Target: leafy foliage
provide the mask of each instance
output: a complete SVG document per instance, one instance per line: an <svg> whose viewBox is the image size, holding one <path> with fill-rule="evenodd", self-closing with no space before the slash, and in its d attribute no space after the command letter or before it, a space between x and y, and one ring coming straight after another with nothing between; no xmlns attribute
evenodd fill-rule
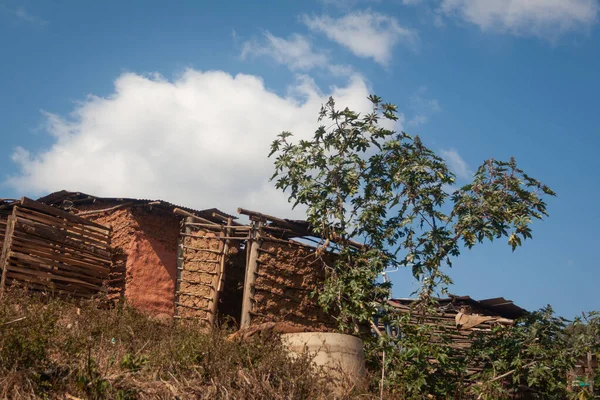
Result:
<svg viewBox="0 0 600 400"><path fill-rule="evenodd" d="M444 161L415 136L393 130L397 108L371 95L372 111L363 116L346 108L340 111L331 97L319 113L320 126L310 140L293 141L292 133L283 131L272 144L270 156L275 156L275 186L287 193L294 207L303 205L315 233L323 238L322 249L334 249L338 256L319 295L320 304L338 318L340 331L361 334L366 340L371 369L383 368L386 382L378 382L403 399L437 398L442 399L506 399L514 397L514 392L528 386L531 397L543 399L590 398L592 389L568 388L567 374L585 354L598 353L598 314L590 314L584 325L578 320L567 328L567 321L556 317L551 308L542 309L510 328L497 328L490 334L473 337L474 345L461 348L453 345L451 334L430 321L436 314L435 294L446 292L452 280L444 271L463 250L480 243L504 238L513 251L532 236L532 223L547 216L546 197L556 195L551 189L519 168L515 161L486 160L475 172L471 183L456 189L454 176ZM386 308L390 285L377 279L386 268L408 266L421 284L418 301L411 312L398 318ZM374 340L365 327L376 314L397 331L397 336L381 335ZM357 246L353 239L359 239L365 246Z"/></svg>
<svg viewBox="0 0 600 400"><path fill-rule="evenodd" d="M458 256L463 244L470 248L480 242L506 237L513 250L531 235L531 222L547 215L543 195L555 195L549 188L521 171L512 158L508 163L490 159L477 170L472 183L449 193L456 179L443 160L423 144L420 138L387 128L397 120L396 106L385 103L378 96L369 96L373 111L363 116L348 109L338 110L332 97L321 109L318 119L329 123L319 127L311 140L291 141L292 133L283 131L272 144L270 156L276 155L274 179L278 188L289 193L289 198L294 206L302 205L307 208L307 218L317 234L325 238L324 248L335 242L339 255L323 292L319 298L324 308L338 316L342 331L358 331L360 325L369 322L377 308L389 294L389 284L378 282L376 277L387 268L405 266L412 268L413 275L422 283L421 297L427 301L438 287L443 291L451 282L450 277L442 272L442 266L452 266L452 257ZM359 249L351 243L353 238L360 238L367 247Z"/></svg>

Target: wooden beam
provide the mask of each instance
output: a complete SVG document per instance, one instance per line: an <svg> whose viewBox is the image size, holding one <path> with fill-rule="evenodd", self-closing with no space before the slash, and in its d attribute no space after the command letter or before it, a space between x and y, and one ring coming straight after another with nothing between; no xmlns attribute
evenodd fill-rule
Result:
<svg viewBox="0 0 600 400"><path fill-rule="evenodd" d="M244 329L249 327L251 322L252 305L252 301L254 297L256 274L258 266L258 254L262 241L261 232L262 222L253 222L253 229L250 234L250 238L248 242L250 245L248 261L246 267L246 271L242 304L242 312L240 324L240 329Z"/></svg>
<svg viewBox="0 0 600 400"><path fill-rule="evenodd" d="M5 288L6 276L8 268L8 262L16 221L16 206L13 210L13 214L9 216L3 245L2 250L0 257L0 267L2 270L2 274L0 280L0 298L2 298L4 294Z"/></svg>
<svg viewBox="0 0 600 400"><path fill-rule="evenodd" d="M111 256L110 252L95 246L76 240L73 236L63 231L56 230L46 225L19 218L15 220L16 227L21 232L60 244L63 244L75 248L83 253L89 253L93 255L104 257L110 260Z"/></svg>
<svg viewBox="0 0 600 400"><path fill-rule="evenodd" d="M211 323L214 325L217 316L220 293L222 289L225 273L226 257L229 251L229 237L231 229L227 229L226 231L220 233L221 247L221 252L219 262L219 271L214 280L213 283L214 288L213 293L213 301L211 305ZM227 222L227 226L231 226L232 219L228 217Z"/></svg>
<svg viewBox="0 0 600 400"><path fill-rule="evenodd" d="M300 226L299 224L291 222L281 218L276 217L266 214L249 210L242 208L238 208L238 213L244 215L250 216L263 221L263 222L272 221L293 231L300 234L309 235L310 233L309 229L305 229L309 226L306 221L306 227Z"/></svg>
<svg viewBox="0 0 600 400"><path fill-rule="evenodd" d="M105 230L109 230L109 228L105 226L93 222L77 216L61 209L38 202L33 200L26 197L21 198L21 205L25 208L27 208L35 210L65 219L78 224L87 225L93 226Z"/></svg>
<svg viewBox="0 0 600 400"><path fill-rule="evenodd" d="M215 224L213 225L219 226L219 224L215 223L215 222L198 216L192 213L186 211L179 208L175 208L173 211L174 213L185 217L192 218L196 220L210 224Z"/></svg>
<svg viewBox="0 0 600 400"><path fill-rule="evenodd" d="M109 208L80 212L75 215L80 216L86 216L104 213L105 212L114 211L123 208L125 208L134 204L133 202L126 202Z"/></svg>
<svg viewBox="0 0 600 400"><path fill-rule="evenodd" d="M285 228L289 230L289 233L295 233L298 237L307 236L321 237L314 233L307 221L302 221L302 223L293 222L266 214L249 210L242 208L238 208L238 213L244 215L260 220L264 222L271 221L280 228ZM345 241L350 245L358 249L366 249L365 245L355 241L348 239ZM278 228L276 226L270 228ZM270 227L264 227L268 229Z"/></svg>
<svg viewBox="0 0 600 400"><path fill-rule="evenodd" d="M180 289L182 277L182 273L184 265L184 248L185 236L179 235L178 239L177 264L177 273L175 289L174 298L174 316L178 316L178 309L177 305L180 300ZM182 228L185 232L185 234L191 234L191 228L186 223L193 221L192 217L188 216L182 224Z"/></svg>

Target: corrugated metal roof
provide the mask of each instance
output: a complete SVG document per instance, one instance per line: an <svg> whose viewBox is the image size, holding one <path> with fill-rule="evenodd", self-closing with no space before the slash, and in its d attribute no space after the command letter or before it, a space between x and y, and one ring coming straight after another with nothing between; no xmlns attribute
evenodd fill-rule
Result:
<svg viewBox="0 0 600 400"><path fill-rule="evenodd" d="M150 203L163 205L172 209L179 208L192 213L212 218L212 214L215 213L225 217L230 217L233 219L237 219L237 217L226 213L216 208L213 208L202 210L193 209L188 207L177 205L163 200L143 199L128 198L108 197L102 197L86 194L86 193L61 190L47 195L38 199L37 201L50 205L61 207L67 206L69 201L75 206L78 204L92 203L97 201L110 202Z"/></svg>
<svg viewBox="0 0 600 400"><path fill-rule="evenodd" d="M464 304L473 306L499 315L506 318L515 319L526 315L528 311L514 304L515 303L502 297L480 300L476 300L468 296L463 296L449 295L449 297L435 299L442 307L451 304ZM416 301L416 299L408 298L398 298L389 300L392 305L395 303L403 305L409 305Z"/></svg>

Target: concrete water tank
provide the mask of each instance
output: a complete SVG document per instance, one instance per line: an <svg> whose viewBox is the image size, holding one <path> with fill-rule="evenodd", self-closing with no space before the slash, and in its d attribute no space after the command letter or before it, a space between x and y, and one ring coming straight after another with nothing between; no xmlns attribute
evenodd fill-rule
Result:
<svg viewBox="0 0 600 400"><path fill-rule="evenodd" d="M322 368L336 379L358 381L363 379L366 375L365 366L365 360L363 342L359 338L349 335L337 333L309 332L298 333L282 334L281 337L284 344L293 355L298 355L308 352L313 358L313 362L319 367L324 367Z"/></svg>

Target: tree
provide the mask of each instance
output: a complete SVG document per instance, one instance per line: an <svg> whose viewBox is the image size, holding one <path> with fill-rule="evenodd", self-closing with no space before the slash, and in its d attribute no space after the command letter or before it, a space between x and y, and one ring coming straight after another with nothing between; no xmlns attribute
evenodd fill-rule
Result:
<svg viewBox="0 0 600 400"><path fill-rule="evenodd" d="M402 398L464 398L478 391L478 396L495 395L498 391L495 385L471 387L462 383L469 362L484 355L485 346L476 347L468 354L459 354L449 345L446 335L437 333L428 324L412 325L407 323L411 316L392 318L385 308L391 285L378 280L379 274L390 267L409 267L421 284L419 295L420 316L434 311L433 294L445 292L452 281L443 271L462 250L483 242L504 238L513 251L532 235L531 223L547 216L545 197L554 195L552 190L517 167L515 159L504 162L489 158L478 168L471 183L455 189L455 177L444 161L416 137L387 128L397 121L397 107L371 95L372 112L361 115L347 108L338 110L332 97L322 108L318 119L322 124L311 139L294 142L292 132L282 132L272 144L270 157L275 156L275 171L271 179L276 181L276 187L287 193L293 206L306 206L308 220L316 234L323 238L320 249L334 250L338 255L333 265L328 265L328 277L317 298L322 307L336 317L341 331L363 335L374 366L387 369L387 381ZM504 345L491 348L508 365L521 359L522 354L506 351L515 348L536 331L524 327ZM374 340L364 328L377 312L402 332L396 340L384 335ZM493 377L498 364L485 364L480 377ZM510 375L520 379L534 369L532 364ZM362 248L354 245L355 238L366 244ZM542 382L554 382L561 378L554 376ZM384 362L378 355L388 354Z"/></svg>
<svg viewBox="0 0 600 400"><path fill-rule="evenodd" d="M396 105L385 103L378 96L370 96L372 112L362 115L348 109L338 110L332 97L319 112L319 121L329 123L319 127L311 140L292 141L292 133L283 131L272 144L270 156L275 156L275 173L276 187L288 193L294 207L301 205L307 207L307 219L317 234L324 238L323 248L334 244L338 256L335 264L329 266L329 277L318 299L322 306L337 316L341 331L358 332L362 324L368 323L389 294L389 284L377 281L378 275L388 267L408 266L422 285L420 296L423 301L430 299L437 289L443 291L452 283L450 277L442 271L442 266L452 266L452 258L458 256L463 246L470 248L479 243L505 237L513 250L531 236L531 222L547 215L544 197L555 195L550 189L518 168L514 159L504 163L490 158L478 168L472 183L450 192L456 179L442 158L424 145L420 138L385 128L398 120ZM367 246L362 250L351 244L357 237Z"/></svg>

